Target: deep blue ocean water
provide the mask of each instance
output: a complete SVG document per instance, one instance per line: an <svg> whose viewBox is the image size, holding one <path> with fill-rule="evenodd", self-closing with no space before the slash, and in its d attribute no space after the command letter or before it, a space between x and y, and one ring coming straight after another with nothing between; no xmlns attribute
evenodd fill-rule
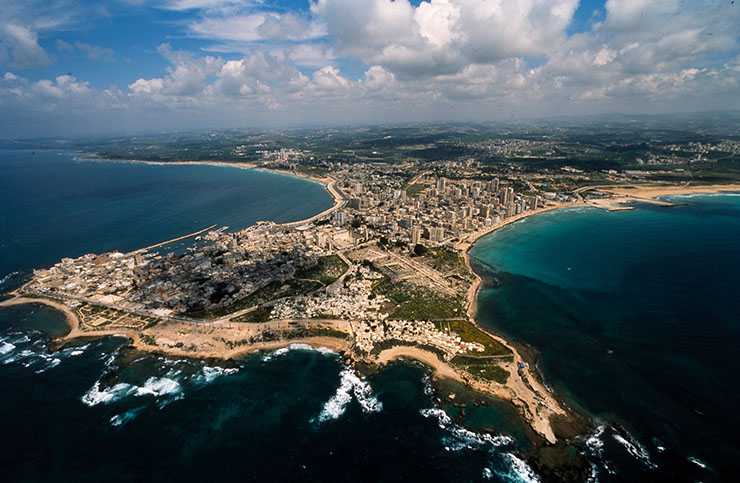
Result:
<svg viewBox="0 0 740 483"><path fill-rule="evenodd" d="M175 361L149 355L124 365L116 357L127 340L111 337L52 352L46 335L61 335L65 329L63 316L48 307L29 305L0 309L0 480L5 481L235 481L380 481L403 480L450 481L522 481L529 468L520 458L528 444L516 412L502 403L468 409L468 424L475 430L488 429L494 436L483 436L458 426L436 408L425 368L415 364L396 364L365 379L345 367L336 355L302 348L248 356L227 370L201 361ZM331 206L331 198L321 185L285 175L226 167L159 165L81 161L66 152L4 152L0 152L0 281L0 293L17 285L32 269L51 265L63 257L117 249L126 251L187 234L215 223L238 229L264 219L286 221L305 218ZM454 417L457 407L446 408Z"/></svg>
<svg viewBox="0 0 740 483"><path fill-rule="evenodd" d="M116 356L126 339L112 337L51 353L46 335L63 334L63 316L43 306L20 306L0 310L0 467L3 481L233 480L430 481L523 481L528 467L519 459L528 444L516 414L504 404L470 408L466 424L473 430L488 429L493 436L485 437L454 424L438 410L424 368L414 364L395 364L365 379L343 366L336 355L298 348L248 356L227 370L201 361L174 361L148 355L118 367ZM530 218L483 238L471 252L477 270L490 283L481 290L478 317L482 324L538 351L545 380L575 405L597 418L601 429L583 438L598 481L732 481L737 479L738 389L738 299L740 196L706 196L676 199L689 205L670 209L641 205L637 211L612 213L589 209L566 210ZM66 152L0 152L0 212L4 225L0 239L0 279L19 271L0 285L0 293L18 283L33 268L51 265L63 257L115 249L130 250L220 223L237 230L263 218L284 221L304 218L330 206L331 198L319 184L266 172L214 166L170 166L81 161ZM444 409L454 417L458 409L447 404Z"/></svg>
<svg viewBox="0 0 740 483"><path fill-rule="evenodd" d="M589 459L596 464L600 481L737 481L740 476L740 420L737 406L740 399L740 259L740 195L693 195L668 198L688 206L665 208L644 204L634 211L612 212L583 208L548 213L508 226L481 240L471 251L475 269L490 283L479 292L479 323L513 340L534 347L540 354L539 366L547 383L600 420L602 428L590 442L592 449Z"/></svg>

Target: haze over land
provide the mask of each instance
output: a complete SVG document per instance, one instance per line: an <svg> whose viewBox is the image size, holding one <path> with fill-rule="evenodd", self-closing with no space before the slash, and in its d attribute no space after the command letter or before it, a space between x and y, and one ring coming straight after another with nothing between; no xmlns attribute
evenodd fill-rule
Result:
<svg viewBox="0 0 740 483"><path fill-rule="evenodd" d="M506 1L438 0L424 2L401 0L236 1L224 0L98 1L62 0L40 1L1 0L0 17L0 137L9 138L193 129L421 121L490 121L552 116L609 113L646 114L740 108L739 6L730 1L665 1L613 0L603 1L551 0Z"/></svg>

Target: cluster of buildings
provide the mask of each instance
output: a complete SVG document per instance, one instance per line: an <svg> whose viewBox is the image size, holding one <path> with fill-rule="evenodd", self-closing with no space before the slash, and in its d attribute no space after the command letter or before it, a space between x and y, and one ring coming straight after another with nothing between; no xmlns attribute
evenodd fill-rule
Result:
<svg viewBox="0 0 740 483"><path fill-rule="evenodd" d="M407 194L408 179L396 168L385 168L377 164L356 164L334 173L336 189L342 198L334 212L308 221L280 225L270 222L260 222L246 229L230 234L224 227L196 238L196 243L182 252L147 252L91 254L74 259L66 258L47 270L37 270L27 289L43 295L59 296L114 306L118 309L160 314L175 317L226 308L271 283L289 281L298 269L314 267L320 257L379 243L403 246L453 244L456 238L491 226L499 220L539 206L542 202L538 196L522 196L496 179L485 181L464 179L426 178L421 173L412 183L423 189ZM388 316L382 310L387 301L383 296L372 294L372 283L383 275L359 264L347 279L310 294L293 297L274 303L271 319L309 318L337 318L348 320L381 322ZM456 353L462 346L447 335L404 323L392 336L426 338L427 342L441 348L454 346Z"/></svg>
<svg viewBox="0 0 740 483"><path fill-rule="evenodd" d="M354 327L355 335L355 347L362 352L369 353L373 350L375 346L389 340L434 347L442 351L445 355L445 359L448 360L455 356L470 353L480 353L485 351L485 347L479 343L462 341L460 336L452 331L444 331L438 330L434 323L429 321L419 321L397 320L390 321L376 320L366 320Z"/></svg>
<svg viewBox="0 0 740 483"><path fill-rule="evenodd" d="M123 309L165 309L170 313L188 313L225 307L273 281L290 279L296 269L314 265L325 251L317 247L313 234L298 230L287 230L271 222L261 222L249 228L232 234L220 230L209 232L204 238L181 254L135 253L125 255L117 252L98 255L85 255L76 259L66 259L47 270L37 270L27 289L43 294L84 298L94 302L115 303Z"/></svg>
<svg viewBox="0 0 740 483"><path fill-rule="evenodd" d="M82 298L116 301L121 298L118 294L122 294L131 290L134 284L134 272L136 268L137 261L143 263L142 256L125 255L119 252L113 252L100 255L88 254L76 259L64 258L58 263L47 269L34 270L34 277L26 289L42 295L67 294Z"/></svg>
<svg viewBox="0 0 740 483"><path fill-rule="evenodd" d="M429 183L426 188L410 196L398 181L387 175L373 173L362 177L362 181L345 182L343 188L349 198L345 209L334 213L333 220L338 225L354 224L364 229L357 238L368 239L370 232L377 237L403 241L411 245L442 245L460 237L492 226L502 219L544 206L540 196L524 196L517 194L511 186L505 186L497 179L482 181L465 179L461 180L449 180L443 177L430 180L422 179L417 183Z"/></svg>
<svg viewBox="0 0 740 483"><path fill-rule="evenodd" d="M466 146L486 151L491 155L503 158L526 158L534 155L541 156L552 156L555 152L556 143L549 141L536 141L524 139L490 139L485 141L469 144Z"/></svg>
<svg viewBox="0 0 740 483"><path fill-rule="evenodd" d="M329 287L324 291L315 292L311 294L278 301L273 307L270 318L277 320L303 318L336 318L344 320L381 320L387 317L387 314L382 312L383 306L387 303L387 299L382 295L372 296L373 280L383 277L376 272L372 274L366 274L367 278L353 278L342 284L337 284Z"/></svg>

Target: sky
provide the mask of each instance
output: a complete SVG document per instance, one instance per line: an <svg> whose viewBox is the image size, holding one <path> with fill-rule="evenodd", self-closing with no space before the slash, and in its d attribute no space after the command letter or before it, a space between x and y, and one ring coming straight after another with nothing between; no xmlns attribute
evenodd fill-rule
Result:
<svg viewBox="0 0 740 483"><path fill-rule="evenodd" d="M740 1L724 0L191 0L0 0L0 138L52 137L235 128L268 128L414 122L480 122L605 113L644 114L740 109Z"/></svg>

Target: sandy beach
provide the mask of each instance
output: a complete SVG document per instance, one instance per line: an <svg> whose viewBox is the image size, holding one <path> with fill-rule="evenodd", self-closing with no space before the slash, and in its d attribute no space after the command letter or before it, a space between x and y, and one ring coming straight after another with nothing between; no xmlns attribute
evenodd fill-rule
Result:
<svg viewBox="0 0 740 483"><path fill-rule="evenodd" d="M638 185L627 187L612 188L599 190L605 192L627 196L637 199L651 199L657 197L669 195L688 194L713 194L727 192L740 192L740 184L728 184L724 185L691 185L669 186L662 185L660 186Z"/></svg>
<svg viewBox="0 0 740 483"><path fill-rule="evenodd" d="M295 344L303 344L315 348L325 348L341 354L352 348L349 339L330 337L316 337L298 338L260 343L249 343L250 338L259 332L258 328L249 324L216 325L207 323L163 322L140 331L123 327L100 330L81 326L80 320L71 308L56 300L22 297L16 292L13 298L0 302L0 307L35 303L47 305L63 312L71 331L59 340L70 340L80 337L102 337L112 335L122 335L129 338L133 347L142 351L158 353L174 357L228 359L254 351L273 350ZM530 371L529 367L514 347L501 337L485 331L513 353L512 361L499 364L509 375L506 384L479 380L443 361L434 353L413 346L399 346L384 350L375 358L368 361L383 365L400 358L415 359L430 367L435 375L465 383L472 388L510 402L519 409L523 417L533 429L551 443L558 441L549 422L553 414L566 415L566 411ZM627 204L637 200L649 200L658 196L688 193L717 193L727 191L740 191L740 185L688 186L638 186L599 190L613 196L602 200L589 200L584 204L610 210L631 209ZM477 240L503 227L532 216L565 207L585 205L582 203L551 203L544 207L501 220L490 227L465 237L456 246L461 252L466 264L475 277L467 293L468 306L467 313L470 322L479 327L475 319L478 293L483 279L471 269L469 251ZM317 215L291 224L305 223L344 206L345 198L335 187L333 178L316 178L292 172L274 170L280 173L312 179L323 184L334 200L334 206ZM173 162L165 164L195 164L263 169L249 163L204 162Z"/></svg>

